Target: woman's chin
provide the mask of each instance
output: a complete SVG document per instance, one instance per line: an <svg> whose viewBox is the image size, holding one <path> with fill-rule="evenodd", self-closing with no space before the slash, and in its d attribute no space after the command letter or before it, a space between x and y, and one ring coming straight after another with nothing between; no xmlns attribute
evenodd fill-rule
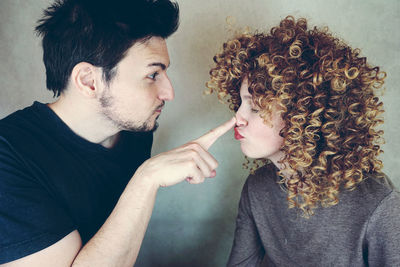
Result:
<svg viewBox="0 0 400 267"><path fill-rule="evenodd" d="M245 147L241 146L241 150L243 154L249 158L256 159L254 158L258 158L257 155L257 153L255 153L252 151L247 150Z"/></svg>

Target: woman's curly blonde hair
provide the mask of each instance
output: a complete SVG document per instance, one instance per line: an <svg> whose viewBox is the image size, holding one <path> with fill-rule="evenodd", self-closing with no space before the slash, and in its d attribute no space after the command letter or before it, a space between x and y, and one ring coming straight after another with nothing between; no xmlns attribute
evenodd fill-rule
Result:
<svg viewBox="0 0 400 267"><path fill-rule="evenodd" d="M382 177L382 162L378 159L381 149L383 131L375 128L382 123L383 105L377 95L377 90L382 87L386 74L379 69L368 64L366 58L360 55L360 49L353 49L337 38L333 37L326 27L307 29L307 20L303 18L296 20L289 15L268 33L242 34L223 44L223 50L214 57L215 66L210 71L210 81L206 83L210 92L217 91L219 99L227 101L231 110L237 111L240 105L240 88L242 80L248 76L249 90L254 102L263 112L267 124L265 114L271 114L273 103L278 103L285 126L281 131L281 135L284 139L282 149L285 155L281 162L285 168L285 173L289 173L281 181L287 187L289 207L297 207L304 211L305 216L311 215L318 204L329 206L337 204L340 187L352 189L370 174Z"/></svg>

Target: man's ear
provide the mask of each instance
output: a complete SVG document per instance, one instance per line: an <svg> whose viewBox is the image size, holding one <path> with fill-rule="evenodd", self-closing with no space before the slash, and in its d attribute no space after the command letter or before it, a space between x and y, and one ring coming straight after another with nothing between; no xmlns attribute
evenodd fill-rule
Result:
<svg viewBox="0 0 400 267"><path fill-rule="evenodd" d="M76 89L82 94L87 97L95 97L98 92L98 86L97 81L99 80L97 76L102 73L99 72L99 68L92 65L92 64L85 62L79 62L73 69L71 75L71 81Z"/></svg>

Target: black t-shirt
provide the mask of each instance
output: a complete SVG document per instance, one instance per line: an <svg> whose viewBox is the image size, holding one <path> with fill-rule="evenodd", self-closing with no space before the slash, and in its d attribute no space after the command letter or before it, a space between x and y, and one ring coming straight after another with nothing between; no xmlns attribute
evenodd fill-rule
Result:
<svg viewBox="0 0 400 267"><path fill-rule="evenodd" d="M77 228L84 244L98 231L113 209L125 187L136 170L150 155L153 136L152 133L121 132L117 143L111 150L90 142L78 136L46 105L36 102L33 105L10 115L0 121L0 264L26 256L52 245Z"/></svg>

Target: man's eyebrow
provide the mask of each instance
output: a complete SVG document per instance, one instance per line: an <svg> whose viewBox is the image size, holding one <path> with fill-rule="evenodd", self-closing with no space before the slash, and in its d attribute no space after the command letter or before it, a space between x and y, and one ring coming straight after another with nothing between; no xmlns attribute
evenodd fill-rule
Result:
<svg viewBox="0 0 400 267"><path fill-rule="evenodd" d="M167 67L165 64L164 64L160 62L154 62L147 65L149 67L157 66L162 68L162 70L164 70L168 67L169 67L170 64L169 63Z"/></svg>

